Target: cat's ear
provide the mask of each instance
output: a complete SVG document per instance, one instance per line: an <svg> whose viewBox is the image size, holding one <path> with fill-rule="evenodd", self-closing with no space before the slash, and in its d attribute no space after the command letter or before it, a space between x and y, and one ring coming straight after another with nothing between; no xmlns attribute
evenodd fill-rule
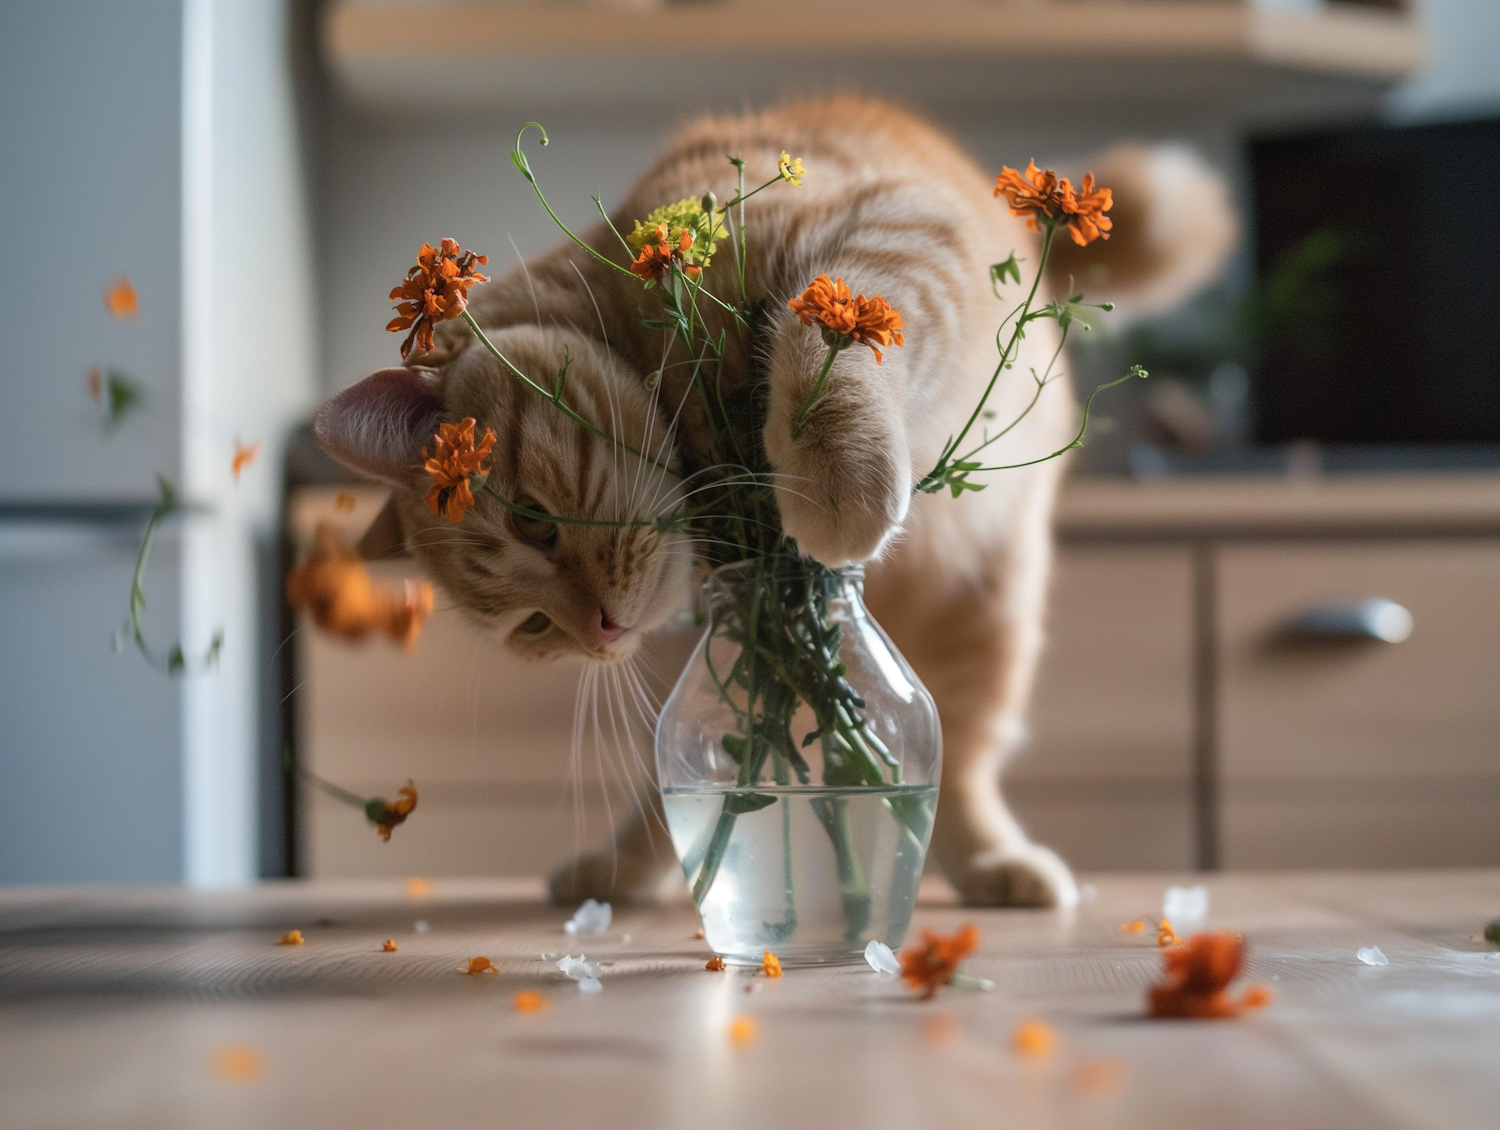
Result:
<svg viewBox="0 0 1500 1130"><path fill-rule="evenodd" d="M443 409L441 380L435 371L415 366L380 370L327 400L314 416L313 430L318 443L328 454L356 471L402 486L409 486L413 469L420 463L422 445L430 443Z"/></svg>

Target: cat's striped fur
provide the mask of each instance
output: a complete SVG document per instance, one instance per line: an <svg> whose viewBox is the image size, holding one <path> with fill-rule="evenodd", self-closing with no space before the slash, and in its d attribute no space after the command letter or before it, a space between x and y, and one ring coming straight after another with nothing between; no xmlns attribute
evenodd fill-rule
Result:
<svg viewBox="0 0 1500 1130"><path fill-rule="evenodd" d="M783 149L806 160L805 186L776 185L748 202L748 297L767 300L770 324L759 343L771 387L763 444L777 475L782 524L804 553L833 566L867 559L869 606L931 690L942 716L945 762L933 852L966 900L987 904L1070 904L1078 897L1068 867L1051 851L1030 842L1000 798L1000 768L1021 739L1042 630L1049 561L1049 519L1062 466L1059 460L991 476L988 489L959 498L912 494L912 486L974 405L995 364L994 329L1009 305L993 297L987 268L1014 252L1035 263L1038 238L991 196L992 182L949 139L918 119L879 103L843 100L796 105L770 113L700 121L681 130L613 216L621 230L662 204L712 191L723 202L735 193L730 153L745 158L749 186L771 178ZM460 322L439 326L435 349L408 369L383 372L332 399L318 414L319 440L345 462L395 483L409 543L457 602L500 630L524 655L609 661L627 654L686 597L694 546L650 530L560 526L546 539L488 500L455 527L425 511L418 450L439 421L472 416L498 432L492 486L561 515L649 519L676 504L673 479L584 431L501 369ZM666 463L702 440L703 422L685 388L684 354L641 325L640 284L568 245L473 290L471 310L499 348L545 388L569 355L568 400L580 413ZM821 273L843 277L854 291L885 296L904 316L906 346L886 349L882 365L862 347L840 353L824 398L794 442L789 421L818 373L826 350L816 330L799 325L786 303ZM555 895L619 897L652 889L675 866L664 838L636 824L620 834L617 859L586 859L556 873ZM1063 382L992 453L994 462L1021 463L1064 445L1076 424L1076 405ZM1019 363L991 402L1002 422L1020 413L1058 344L1052 322L1031 326ZM706 279L716 294L735 296L733 256L723 241ZM619 263L628 257L602 225L585 238ZM736 356L725 379L744 379L744 356Z"/></svg>

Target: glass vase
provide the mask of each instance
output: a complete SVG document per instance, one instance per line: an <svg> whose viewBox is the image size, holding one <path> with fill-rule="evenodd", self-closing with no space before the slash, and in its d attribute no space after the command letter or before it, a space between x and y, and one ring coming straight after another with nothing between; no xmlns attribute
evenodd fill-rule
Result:
<svg viewBox="0 0 1500 1130"><path fill-rule="evenodd" d="M705 631L662 711L656 735L656 760L670 834L712 948L731 963L759 964L769 949L785 964L858 962L871 939L899 947L913 911L936 806L941 760L940 728L933 700L864 605L862 569L831 571L805 559L765 558L719 568L704 585Z"/></svg>

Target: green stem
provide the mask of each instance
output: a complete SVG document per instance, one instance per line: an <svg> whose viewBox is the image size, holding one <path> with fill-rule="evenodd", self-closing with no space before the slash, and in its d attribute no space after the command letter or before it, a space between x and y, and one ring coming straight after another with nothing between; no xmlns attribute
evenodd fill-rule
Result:
<svg viewBox="0 0 1500 1130"><path fill-rule="evenodd" d="M823 366L811 390L796 414L792 426L792 436L795 440L799 435L807 417L820 398L837 354L845 347L841 344L837 345L830 344Z"/></svg>

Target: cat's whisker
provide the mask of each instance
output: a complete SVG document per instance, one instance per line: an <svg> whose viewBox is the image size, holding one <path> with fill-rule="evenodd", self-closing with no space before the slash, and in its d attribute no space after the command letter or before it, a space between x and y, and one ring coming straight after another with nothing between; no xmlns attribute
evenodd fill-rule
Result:
<svg viewBox="0 0 1500 1130"><path fill-rule="evenodd" d="M508 231L506 237L512 248L531 297L536 317L536 322L538 329L543 328L543 322L535 289L526 263L512 235Z"/></svg>

